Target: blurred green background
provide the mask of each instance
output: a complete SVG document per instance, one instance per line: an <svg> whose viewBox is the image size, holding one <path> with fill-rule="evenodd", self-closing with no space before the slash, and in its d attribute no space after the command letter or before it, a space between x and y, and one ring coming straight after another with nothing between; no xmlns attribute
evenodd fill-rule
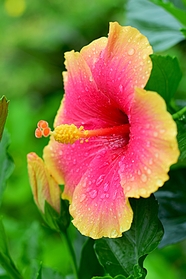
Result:
<svg viewBox="0 0 186 279"><path fill-rule="evenodd" d="M5 95L10 101L8 118L6 124L11 140L9 151L15 163L15 169L8 182L1 208L1 213L8 237L11 254L16 263L21 270L25 269L26 275L26 266L33 265L35 260L42 261L44 266L50 267L64 275L71 269L67 250L63 242L57 235L46 228L33 201L27 175L26 154L33 151L42 157L42 149L47 143L48 139L37 140L34 136L34 131L38 120L43 119L47 120L51 127L63 94L63 86L61 74L64 69L64 52L72 49L79 51L84 45L101 36L108 36L108 21L117 21L123 25L131 21L138 28L138 22L132 21L130 14L132 1L116 0L97 0L93 1L77 0L66 1L62 0L0 0L0 79L1 95ZM147 279L157 279L161 278L178 279L186 278L186 241L154 252L148 256L145 262L145 266L148 270ZM182 80L177 95L177 104L186 102L185 90L186 84L186 44L178 30L172 43L161 48L155 47L159 53L174 55L178 57L184 78ZM84 240L72 226L70 229L78 252ZM172 1L178 6L185 9L182 1ZM152 43L156 33L151 32ZM169 34L173 34L170 27ZM145 26L148 27L148 18ZM4 272L0 269L0 274ZM163 41L163 37L159 38Z"/></svg>

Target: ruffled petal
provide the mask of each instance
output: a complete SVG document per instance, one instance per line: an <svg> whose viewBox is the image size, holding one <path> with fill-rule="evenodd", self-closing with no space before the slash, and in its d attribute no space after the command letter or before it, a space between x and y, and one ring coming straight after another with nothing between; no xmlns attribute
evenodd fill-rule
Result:
<svg viewBox="0 0 186 279"><path fill-rule="evenodd" d="M146 37L141 34L138 30L129 26L125 27L120 26L117 22L110 23L110 27L107 46L101 53L97 62L91 66L91 64L86 60L92 72L93 77L99 89L112 100L116 100L119 106L124 112L128 113L132 99L134 95L134 88L135 86L143 88L147 82L151 73L152 65L149 55L152 54L152 49ZM91 52L91 45L90 47L90 54Z"/></svg>
<svg viewBox="0 0 186 279"><path fill-rule="evenodd" d="M127 119L126 115L121 111L117 107L114 101L111 100L98 89L96 84L93 79L92 74L89 67L84 59L81 54L73 51L65 53L67 73L65 73L65 97L62 103L55 120L55 125L64 123L69 124L73 123L77 126L83 125L87 129L91 129L100 128L117 125L117 124L126 123Z"/></svg>
<svg viewBox="0 0 186 279"><path fill-rule="evenodd" d="M152 193L156 191L159 187L163 186L164 182L169 179L168 172L171 165L177 162L179 154L178 146L176 138L177 132L176 125L171 116L166 110L166 105L161 96L154 92L146 91L136 87L134 101L129 115L130 131L130 140L126 151L120 162L120 169L121 183L124 189L125 195L128 197L147 197Z"/></svg>
<svg viewBox="0 0 186 279"><path fill-rule="evenodd" d="M133 213L128 200L124 195L120 182L120 177L118 173L118 160L114 160L113 163L106 163L110 158L110 154L108 154L108 158L104 151L99 153L99 157L97 156L91 163L85 174L83 175L81 180L75 189L70 207L70 212L73 218L73 224L79 229L81 233L95 239L103 237L108 237L113 238L120 237L124 231L126 231L130 228L133 216Z"/></svg>
<svg viewBox="0 0 186 279"><path fill-rule="evenodd" d="M88 142L81 143L77 142L71 145L66 143L66 145L56 142L51 136L51 139L48 146L45 147L43 157L46 165L50 170L50 172L59 184L65 184L63 195L63 199L67 199L71 202L75 187L78 185L83 176L87 171L90 167L92 161L97 157L99 158L101 152L110 152L111 162L122 152L128 142L128 138L125 138L121 136L113 136L111 137L106 137L90 138ZM110 161L106 163L106 158L104 164L109 165Z"/></svg>
<svg viewBox="0 0 186 279"><path fill-rule="evenodd" d="M46 201L58 212L60 212L60 201L61 191L56 181L51 175L44 163L42 159L32 152L27 155L28 167L29 178L31 187L33 194L34 200L40 210L44 213L44 211L45 201Z"/></svg>

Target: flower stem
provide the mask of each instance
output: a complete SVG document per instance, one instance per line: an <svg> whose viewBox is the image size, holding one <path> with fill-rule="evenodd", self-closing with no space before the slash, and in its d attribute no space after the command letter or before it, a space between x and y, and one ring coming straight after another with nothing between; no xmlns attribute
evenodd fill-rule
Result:
<svg viewBox="0 0 186 279"><path fill-rule="evenodd" d="M72 246L71 240L69 238L67 231L63 232L62 235L63 239L65 239L66 245L68 249L70 257L71 257L72 268L76 279L78 279L78 271L77 266L76 259L73 247Z"/></svg>
<svg viewBox="0 0 186 279"><path fill-rule="evenodd" d="M183 108L177 112L172 115L172 118L175 120L180 119L184 114L185 112L186 114L186 107Z"/></svg>

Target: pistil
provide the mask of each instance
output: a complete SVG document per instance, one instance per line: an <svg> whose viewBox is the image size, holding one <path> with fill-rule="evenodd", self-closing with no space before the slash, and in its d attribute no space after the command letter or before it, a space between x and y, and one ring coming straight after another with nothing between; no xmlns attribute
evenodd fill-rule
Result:
<svg viewBox="0 0 186 279"><path fill-rule="evenodd" d="M94 137L105 136L120 135L124 135L129 134L129 124L123 124L123 125L97 129L91 130L85 130L83 126L81 126L78 128L73 124L70 125L64 124L63 125L57 126L52 134L54 136L55 140L59 142L64 144L68 144L68 143L72 144L78 140L82 143L85 141L87 142L89 138Z"/></svg>
<svg viewBox="0 0 186 279"><path fill-rule="evenodd" d="M42 136L46 137L52 135L57 142L64 144L72 144L77 141L78 141L79 139L80 143L86 142L92 137L119 135L124 136L129 134L129 128L130 128L129 124L122 124L122 125L105 128L96 129L92 130L85 130L83 126L78 127L73 124L64 124L57 126L52 132L50 129L47 122L42 120L38 122L37 128L35 132L36 137L40 138Z"/></svg>

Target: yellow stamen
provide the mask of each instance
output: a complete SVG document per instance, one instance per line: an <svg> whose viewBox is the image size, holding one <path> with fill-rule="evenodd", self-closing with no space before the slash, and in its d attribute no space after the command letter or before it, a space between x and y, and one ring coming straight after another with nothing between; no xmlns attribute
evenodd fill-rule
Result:
<svg viewBox="0 0 186 279"><path fill-rule="evenodd" d="M66 144L72 144L78 140L80 140L80 143L84 143L84 138L86 143L90 137L105 136L114 135L118 134L119 135L124 135L129 134L129 124L123 124L123 125L106 128L97 129L93 130L85 130L83 126L80 126L78 129L74 124L68 125L69 124L64 124L56 127L54 131L50 133L54 136L55 140L61 143Z"/></svg>

